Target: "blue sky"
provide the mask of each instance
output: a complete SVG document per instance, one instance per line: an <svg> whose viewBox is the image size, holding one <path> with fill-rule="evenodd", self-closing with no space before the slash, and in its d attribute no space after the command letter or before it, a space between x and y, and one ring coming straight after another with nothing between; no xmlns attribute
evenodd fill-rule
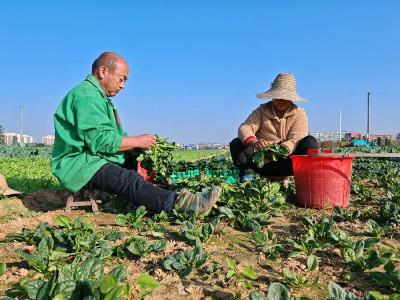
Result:
<svg viewBox="0 0 400 300"><path fill-rule="evenodd" d="M9 131L19 131L19 105L24 107L24 132L37 139L44 135L53 133L52 115L63 96L89 73L92 61L103 51L112 50L124 56L130 65L130 77L125 90L113 99L119 110L124 127L130 134L155 133L180 142L197 142L202 141L227 142L236 136L238 125L261 103L254 94L267 89L278 72L293 72L297 78L299 94L311 101L301 105L308 113L310 130L339 130L339 110L343 111L343 130L366 131L366 97L368 91L372 91L371 120L372 133L400 132L399 104L400 94L399 58L400 48L400 1L143 1L15 1L1 0L0 5L0 27L2 67L0 74L0 123Z"/></svg>

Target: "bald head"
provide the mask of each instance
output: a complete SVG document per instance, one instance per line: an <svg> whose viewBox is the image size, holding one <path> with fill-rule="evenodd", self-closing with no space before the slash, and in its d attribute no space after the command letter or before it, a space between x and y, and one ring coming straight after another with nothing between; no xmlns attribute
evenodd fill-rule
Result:
<svg viewBox="0 0 400 300"><path fill-rule="evenodd" d="M124 58L116 53L112 52L104 52L93 62L92 67L92 74L97 78L105 93L108 97L112 97L116 95L120 90L124 88L126 80L128 79L128 65Z"/></svg>
<svg viewBox="0 0 400 300"><path fill-rule="evenodd" d="M114 52L104 52L93 62L92 67L92 74L96 74L94 73L102 66L108 67L107 68L112 71L115 71L118 65L119 64L123 64L127 65L125 59L121 56Z"/></svg>

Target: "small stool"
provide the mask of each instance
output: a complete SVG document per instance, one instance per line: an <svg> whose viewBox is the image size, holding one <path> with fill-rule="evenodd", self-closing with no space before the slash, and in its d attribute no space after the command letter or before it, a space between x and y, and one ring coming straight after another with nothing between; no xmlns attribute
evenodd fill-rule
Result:
<svg viewBox="0 0 400 300"><path fill-rule="evenodd" d="M101 204L102 202L101 200L97 200L93 199L91 195L85 197L85 191L87 190L82 189L76 193L71 193L67 200L66 204L65 211L68 215L70 213L72 208L74 207L87 206L91 206L92 210L93 213L97 213L99 211L98 209L98 205L96 204Z"/></svg>

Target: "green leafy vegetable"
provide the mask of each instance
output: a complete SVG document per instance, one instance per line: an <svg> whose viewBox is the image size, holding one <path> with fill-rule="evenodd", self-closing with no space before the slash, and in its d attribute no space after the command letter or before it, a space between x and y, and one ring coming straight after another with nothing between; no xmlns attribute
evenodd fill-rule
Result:
<svg viewBox="0 0 400 300"><path fill-rule="evenodd" d="M286 147L276 143L273 143L255 152L252 158L253 163L259 168L261 168L267 163L270 161L277 161L278 159L287 158L289 154L289 150Z"/></svg>
<svg viewBox="0 0 400 300"><path fill-rule="evenodd" d="M147 273L140 273L136 280L136 284L139 286L140 290L140 298L143 298L148 295L152 293L152 291L158 287L159 287L159 283L151 276Z"/></svg>
<svg viewBox="0 0 400 300"><path fill-rule="evenodd" d="M195 269L199 268L207 261L207 255L200 244L199 244L194 247L194 250L190 250L176 253L176 254L166 256L163 262L163 267L167 270L175 271L181 276L186 276L191 273Z"/></svg>

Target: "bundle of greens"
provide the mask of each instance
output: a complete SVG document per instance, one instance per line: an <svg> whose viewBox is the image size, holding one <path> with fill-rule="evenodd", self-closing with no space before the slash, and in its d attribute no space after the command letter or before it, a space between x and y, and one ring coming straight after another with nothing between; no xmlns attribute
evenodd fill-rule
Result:
<svg viewBox="0 0 400 300"><path fill-rule="evenodd" d="M157 141L155 145L149 149L140 154L137 160L141 162L141 167L149 171L154 171L155 181L160 182L171 174L173 169L173 153L177 148L174 143L168 142L166 138L161 138L157 136Z"/></svg>
<svg viewBox="0 0 400 300"><path fill-rule="evenodd" d="M255 152L252 158L252 162L259 168L261 168L267 163L271 161L276 161L279 159L283 158L287 158L289 154L289 149L277 143L273 143Z"/></svg>

